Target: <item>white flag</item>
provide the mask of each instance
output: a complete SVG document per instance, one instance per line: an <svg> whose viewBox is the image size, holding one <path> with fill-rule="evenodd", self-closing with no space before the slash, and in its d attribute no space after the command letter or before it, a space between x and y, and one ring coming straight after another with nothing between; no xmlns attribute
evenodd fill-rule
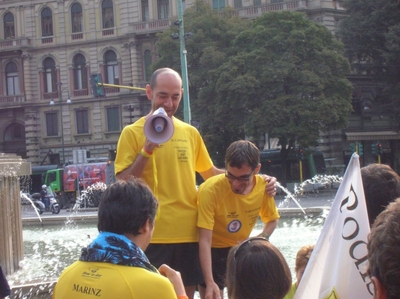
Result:
<svg viewBox="0 0 400 299"><path fill-rule="evenodd" d="M373 297L373 286L367 273L367 237L370 231L360 169L359 158L357 154L353 154L350 161L329 213L326 219L320 235L309 261L296 293L293 299L368 299Z"/></svg>

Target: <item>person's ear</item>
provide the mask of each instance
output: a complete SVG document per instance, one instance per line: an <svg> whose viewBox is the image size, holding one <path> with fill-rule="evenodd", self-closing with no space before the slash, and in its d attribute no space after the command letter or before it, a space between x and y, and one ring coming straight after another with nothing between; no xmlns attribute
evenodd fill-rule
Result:
<svg viewBox="0 0 400 299"><path fill-rule="evenodd" d="M373 299L387 299L386 292L386 291L383 285L377 277L373 276L371 279L372 282L374 286L374 294Z"/></svg>
<svg viewBox="0 0 400 299"><path fill-rule="evenodd" d="M145 223L139 230L140 233L143 234L144 234L152 230L153 225L151 224L150 219L147 219Z"/></svg>
<svg viewBox="0 0 400 299"><path fill-rule="evenodd" d="M146 93L148 100L152 101L150 100L152 100L152 90L149 84L147 84L146 87Z"/></svg>
<svg viewBox="0 0 400 299"><path fill-rule="evenodd" d="M254 173L255 174L259 173L261 166L260 162L259 165L255 168Z"/></svg>

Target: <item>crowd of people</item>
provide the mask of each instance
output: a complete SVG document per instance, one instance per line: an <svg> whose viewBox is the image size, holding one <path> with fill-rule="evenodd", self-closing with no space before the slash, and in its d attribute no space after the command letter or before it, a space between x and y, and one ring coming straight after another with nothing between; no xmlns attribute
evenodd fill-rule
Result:
<svg viewBox="0 0 400 299"><path fill-rule="evenodd" d="M99 208L98 236L87 248L83 249L80 259L64 271L55 287L54 299L70 298L83 298L80 294L103 292L112 297L135 298L194 298L195 289L199 290L202 299L216 299L224 297L222 291L226 286L229 299L253 298L292 299L313 251L313 244L300 248L296 258L295 273L296 281L292 283L292 274L283 255L268 239L276 227L279 216L273 197L276 193L276 178L257 175L260 169L259 152L256 146L250 142L241 140L232 143L227 149L225 157L225 170L214 166L201 136L194 127L177 119L174 115L178 108L182 97L182 81L178 73L168 68L155 70L146 89L146 94L151 103L151 110L148 115L123 129L118 143L115 170L118 182L108 187L102 198ZM400 298L396 292L398 288L391 285L391 281L398 281L398 263L381 260L397 254L385 255L385 249L375 244L389 244L393 251L400 252L395 222L400 225L400 217L393 216L393 223L389 224L385 216L377 216L369 240L370 274L375 287L375 298L383 299ZM363 168L362 173L370 222L392 201L400 196L398 175L389 168L382 169L383 165L373 165ZM174 134L170 140L162 144L157 144L148 140L142 130L147 120L159 107L163 107L174 126ZM259 216L265 225L259 236L248 238ZM395 214L400 201L396 201L386 209L385 214ZM196 171L205 181L197 190L196 181Z"/></svg>
<svg viewBox="0 0 400 299"><path fill-rule="evenodd" d="M292 282L292 273L282 253L268 240L278 224L279 215L274 199L276 192L276 178L259 175L260 164L258 148L249 141L240 140L232 143L226 150L224 170L214 166L202 138L196 129L174 117L182 97L182 82L179 74L171 69L165 68L155 71L146 87L146 94L151 103L151 110L148 115L123 129L118 143L115 167L117 182L107 187L102 196L98 210L98 235L87 247L83 248L79 259L63 271L54 289L53 299L102 297L106 298L165 298L192 299L197 289L202 299L222 299L224 287L230 299L292 299L312 254L314 245L304 245L297 253L295 267L296 281ZM400 178L389 166L373 164L361 169L371 230L368 240L369 275L374 286L374 299L389 299L400 298L400 228L400 198ZM161 106L175 125L173 137L163 144L156 144L148 140L143 132L145 121ZM0 267L0 298L9 296L10 289ZM259 236L249 237L258 218L265 223ZM197 190L195 172L200 174L205 181Z"/></svg>

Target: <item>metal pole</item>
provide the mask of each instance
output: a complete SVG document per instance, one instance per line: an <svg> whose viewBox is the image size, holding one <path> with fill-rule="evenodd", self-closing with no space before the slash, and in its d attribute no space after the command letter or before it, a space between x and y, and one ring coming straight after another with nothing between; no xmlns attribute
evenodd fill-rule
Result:
<svg viewBox="0 0 400 299"><path fill-rule="evenodd" d="M59 101L60 109L61 127L61 132L62 150L62 164L64 167L65 163L65 155L64 138L63 122L62 101L62 89L61 87L62 83L60 82L58 83L59 87Z"/></svg>
<svg viewBox="0 0 400 299"><path fill-rule="evenodd" d="M187 67L187 63L186 56L187 52L185 48L185 43L184 24L183 19L182 0L177 0L178 12L178 17L181 22L179 28L180 51L181 71L182 76L183 92L183 100L184 108L183 106L184 117L184 121L190 124L191 122L191 115L190 106L189 91L188 80Z"/></svg>

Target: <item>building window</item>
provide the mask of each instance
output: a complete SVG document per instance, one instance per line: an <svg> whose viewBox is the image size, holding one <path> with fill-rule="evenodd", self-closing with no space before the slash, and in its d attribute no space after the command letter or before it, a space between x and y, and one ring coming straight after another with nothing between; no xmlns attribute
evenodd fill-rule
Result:
<svg viewBox="0 0 400 299"><path fill-rule="evenodd" d="M143 0L141 1L142 9L142 21L149 21L149 7L148 0Z"/></svg>
<svg viewBox="0 0 400 299"><path fill-rule="evenodd" d="M57 116L57 112L48 112L50 113L46 113L46 120L47 136L58 136L58 127Z"/></svg>
<svg viewBox="0 0 400 299"><path fill-rule="evenodd" d="M88 114L88 110L84 109L79 109L81 110L76 110L76 120L77 130L77 134L85 134L89 133L89 127Z"/></svg>
<svg viewBox="0 0 400 299"><path fill-rule="evenodd" d="M215 9L219 10L225 8L225 0L213 0L213 9Z"/></svg>
<svg viewBox="0 0 400 299"><path fill-rule="evenodd" d="M169 1L167 0L159 0L157 1L158 15L158 19L168 19L169 17Z"/></svg>
<svg viewBox="0 0 400 299"><path fill-rule="evenodd" d="M145 50L144 53L144 58L145 76L145 80L148 81L150 80L151 74L151 68L150 68L152 63L152 59L151 52L150 50Z"/></svg>
<svg viewBox="0 0 400 299"><path fill-rule="evenodd" d="M120 116L119 107L108 107L107 110L107 131L110 132L116 132L120 131Z"/></svg>
<svg viewBox="0 0 400 299"><path fill-rule="evenodd" d="M111 0L104 0L102 3L102 15L103 25L103 29L108 28L112 28L114 27L113 8L113 4Z"/></svg>
<svg viewBox="0 0 400 299"><path fill-rule="evenodd" d="M114 84L119 85L119 65L118 67L117 57L114 51L110 50L104 54L105 67L105 71L106 77L105 79L107 84Z"/></svg>
<svg viewBox="0 0 400 299"><path fill-rule="evenodd" d="M6 91L7 95L17 95L20 93L19 88L19 84L18 69L16 64L12 62L11 62L6 65L5 71L6 75Z"/></svg>
<svg viewBox="0 0 400 299"><path fill-rule="evenodd" d="M58 91L57 90L56 83L56 72L55 63L53 59L48 57L43 61L44 77L44 85L45 93L49 93Z"/></svg>
<svg viewBox="0 0 400 299"><path fill-rule="evenodd" d="M242 0L234 0L234 8L242 8Z"/></svg>
<svg viewBox="0 0 400 299"><path fill-rule="evenodd" d="M5 129L4 137L4 141L14 141L23 140L25 136L25 130L23 126L19 124L16 123L11 125Z"/></svg>
<svg viewBox="0 0 400 299"><path fill-rule="evenodd" d="M42 35L43 37L52 36L53 34L52 15L52 11L47 7L43 9L41 13L42 31Z"/></svg>
<svg viewBox="0 0 400 299"><path fill-rule="evenodd" d="M87 89L87 82L88 80L87 75L86 62L85 57L81 54L76 54L73 60L74 66L74 86L75 90L78 90Z"/></svg>
<svg viewBox="0 0 400 299"><path fill-rule="evenodd" d="M83 31L82 26L82 8L81 4L77 3L74 3L71 8L71 23L72 29L71 27L72 33L76 33L81 32Z"/></svg>
<svg viewBox="0 0 400 299"><path fill-rule="evenodd" d="M4 30L4 38L7 39L11 39L15 38L14 18L13 14L9 12L7 12L4 16L3 20Z"/></svg>

